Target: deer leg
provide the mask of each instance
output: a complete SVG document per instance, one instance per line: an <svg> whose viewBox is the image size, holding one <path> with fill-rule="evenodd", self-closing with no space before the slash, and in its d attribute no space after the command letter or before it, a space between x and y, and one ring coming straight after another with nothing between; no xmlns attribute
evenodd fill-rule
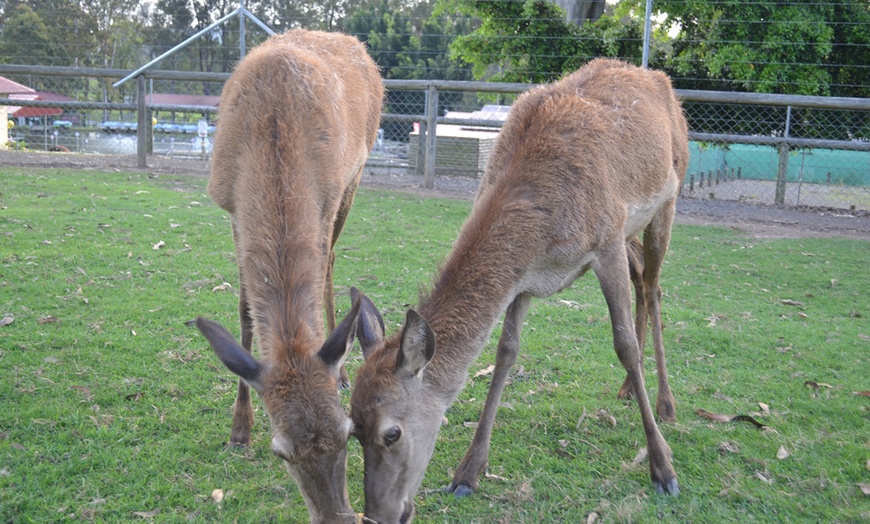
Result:
<svg viewBox="0 0 870 524"><path fill-rule="evenodd" d="M599 253L599 257L593 263L593 267L608 305L614 338L614 345L618 358L626 370L631 383L631 388L638 402L647 442L652 481L657 491L676 495L679 491L676 474L672 466L671 451L656 422L645 387L639 356L637 337L632 325L629 283L629 273L624 242L620 240Z"/></svg>
<svg viewBox="0 0 870 524"><path fill-rule="evenodd" d="M362 169L361 167L354 181L345 189L333 226L332 236L328 254L324 292L324 304L329 332L332 333L336 325L334 295L334 271L335 255L334 248L348 216L358 184ZM340 379L340 388L350 388L350 380L344 364L339 369Z"/></svg>
<svg viewBox="0 0 870 524"><path fill-rule="evenodd" d="M656 407L656 411L662 421L671 422L676 422L675 407L675 399L670 389L663 344L663 331L661 315L661 304L662 292L659 281L661 268L669 243L671 227L674 211L674 202L670 206L666 205L647 227L644 234L644 259L645 263L644 282L645 301L649 311L657 371L658 389Z"/></svg>
<svg viewBox="0 0 870 524"><path fill-rule="evenodd" d="M233 417L229 442L231 446L244 446L249 444L254 417L250 388L241 378L238 384L237 395L233 410ZM241 328L241 345L248 354L252 353L253 330L253 321L250 313L247 295L247 291L240 271L239 313Z"/></svg>
<svg viewBox="0 0 870 524"><path fill-rule="evenodd" d="M644 271L643 246L635 236L628 244L627 248L630 278L635 290L635 328L640 354L642 373L643 371L643 353L645 345L645 338L648 319L647 314L647 308L644 295L644 288L643 275ZM629 377L627 375L616 396L621 399L628 399L632 397Z"/></svg>
<svg viewBox="0 0 870 524"><path fill-rule="evenodd" d="M523 320L529 308L531 295L519 295L506 310L502 331L497 348L496 361L490 386L483 411L470 446L456 470L452 481L447 491L459 497L470 494L477 488L479 479L487 464L488 454L493 426L501 396L510 370L518 356L520 345L520 334Z"/></svg>

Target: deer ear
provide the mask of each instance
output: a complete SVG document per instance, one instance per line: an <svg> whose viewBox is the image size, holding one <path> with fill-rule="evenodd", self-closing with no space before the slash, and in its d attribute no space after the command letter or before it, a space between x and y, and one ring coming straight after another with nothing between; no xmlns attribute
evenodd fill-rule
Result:
<svg viewBox="0 0 870 524"><path fill-rule="evenodd" d="M351 309L339 325L334 330L327 339L319 350L318 355L325 363L337 371L343 363L353 346L354 338L357 327L360 309L360 300L354 300Z"/></svg>
<svg viewBox="0 0 870 524"><path fill-rule="evenodd" d="M352 300L355 304L358 300L360 304L359 320L357 324L356 335L360 343L364 357L366 358L378 347L383 344L385 336L385 329L384 322L381 315L372 301L355 287L351 287L350 291Z"/></svg>
<svg viewBox="0 0 870 524"><path fill-rule="evenodd" d="M402 331L400 347L396 359L396 372L405 376L418 376L432 359L435 351L435 335L425 320L413 310L409 309L406 315L405 323Z"/></svg>
<svg viewBox="0 0 870 524"><path fill-rule="evenodd" d="M260 378L262 373L262 367L259 362L250 355L234 338L225 328L218 323L201 317L196 317L196 326L205 337L214 351L227 368L244 380L255 390L259 393L262 389Z"/></svg>

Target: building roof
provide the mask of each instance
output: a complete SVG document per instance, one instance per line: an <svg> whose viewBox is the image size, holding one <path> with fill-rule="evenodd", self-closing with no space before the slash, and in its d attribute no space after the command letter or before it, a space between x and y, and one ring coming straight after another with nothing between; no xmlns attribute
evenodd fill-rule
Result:
<svg viewBox="0 0 870 524"><path fill-rule="evenodd" d="M53 116L62 114L65 111L59 107L33 107L11 106L7 108L8 116L16 118L27 117ZM9 94L10 99L31 101L32 100L57 101L72 101L71 97L52 92L38 92L30 90L33 92L25 93Z"/></svg>
<svg viewBox="0 0 870 524"><path fill-rule="evenodd" d="M6 95L16 93L32 93L36 91L31 88L8 79L0 75L0 94Z"/></svg>

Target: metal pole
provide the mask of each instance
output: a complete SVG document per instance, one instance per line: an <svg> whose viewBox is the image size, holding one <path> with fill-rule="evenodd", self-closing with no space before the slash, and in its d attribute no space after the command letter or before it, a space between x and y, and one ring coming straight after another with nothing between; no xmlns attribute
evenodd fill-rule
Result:
<svg viewBox="0 0 870 524"><path fill-rule="evenodd" d="M144 75L137 76L137 166L140 168L146 168L147 150L147 145L146 140L148 135L147 131L147 127L150 122L147 122L146 99L146 80Z"/></svg>
<svg viewBox="0 0 870 524"><path fill-rule="evenodd" d="M648 68L651 30L651 22L652 0L646 0L645 20L644 29L643 49L642 54L642 66L644 69Z"/></svg>
<svg viewBox="0 0 870 524"><path fill-rule="evenodd" d="M788 140L790 132L791 106L788 106L784 134L784 141L778 146L778 166L775 187L775 205L780 206L784 205L785 200L789 151L790 147Z"/></svg>
<svg viewBox="0 0 870 524"><path fill-rule="evenodd" d="M240 14L239 19L240 40L239 44L240 52L240 59L244 59L246 54L245 43L246 38L245 29L245 17L244 15L246 11L245 6L244 0L240 0L240 6L238 10Z"/></svg>

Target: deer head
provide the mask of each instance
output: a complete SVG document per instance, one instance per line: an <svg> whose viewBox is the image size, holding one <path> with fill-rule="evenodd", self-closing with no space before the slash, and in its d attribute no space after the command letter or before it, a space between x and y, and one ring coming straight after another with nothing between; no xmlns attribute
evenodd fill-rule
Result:
<svg viewBox="0 0 870 524"><path fill-rule="evenodd" d="M353 522L355 515L350 505L346 485L346 446L353 424L341 405L338 392L339 370L353 344L358 323L371 324L374 307L366 296L352 288L352 309L316 352L292 351L271 352L285 358L257 360L247 353L231 334L218 323L198 317L195 323L223 363L252 387L260 396L271 423L271 449L284 463L287 470L296 482L305 500L312 523ZM286 341L291 345L299 341Z"/></svg>
<svg viewBox="0 0 870 524"><path fill-rule="evenodd" d="M437 435L447 403L423 380L426 368L435 353L435 335L424 319L413 310L409 310L401 334L383 344L373 343L359 334L366 362L360 369L351 401L351 415L354 425L353 434L362 444L365 463L365 516L381 524L409 523L414 515L414 499L434 450Z"/></svg>

